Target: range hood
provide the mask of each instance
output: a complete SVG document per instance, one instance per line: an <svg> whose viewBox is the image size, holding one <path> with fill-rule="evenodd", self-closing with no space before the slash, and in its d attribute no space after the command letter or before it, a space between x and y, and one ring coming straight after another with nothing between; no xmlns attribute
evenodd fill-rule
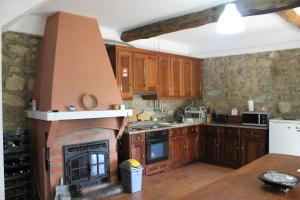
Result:
<svg viewBox="0 0 300 200"><path fill-rule="evenodd" d="M79 120L85 117L91 118L91 112L95 114L95 118L102 117L106 117L104 113L108 113L107 117L123 117L126 115L130 115L130 111L118 111L106 112L111 109L111 105L116 104L122 104L122 100L102 37L96 19L72 14L63 12L59 12L47 18L43 41L39 66L35 85L34 94L38 99L38 112L28 111L28 117L44 120L56 116L55 119L60 120L58 116L62 116L61 120L66 119L64 114L71 115L70 119L75 119L77 114ZM93 111L85 111L81 98L85 94L90 94L95 96L98 100L98 106ZM69 105L74 105L78 111L67 114L66 112ZM55 110L57 113L50 112Z"/></svg>

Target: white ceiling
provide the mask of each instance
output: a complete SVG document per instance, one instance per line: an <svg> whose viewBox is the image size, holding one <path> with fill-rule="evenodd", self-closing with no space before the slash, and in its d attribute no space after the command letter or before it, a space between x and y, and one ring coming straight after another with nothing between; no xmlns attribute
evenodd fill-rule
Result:
<svg viewBox="0 0 300 200"><path fill-rule="evenodd" d="M255 16L245 18L246 26L246 30L244 33L235 35L221 35L216 33L215 28L215 24L210 24L197 28L185 30L167 34L148 40L143 40L137 41L130 43L138 46L152 49L176 51L181 53L199 57L208 57L247 53L280 49L300 48L300 33L299 29L285 21L276 14L269 14L267 15ZM101 31L106 33L104 37L109 37L114 34L114 39L119 36L121 32L143 25L172 17L178 16L192 12L202 10L231 0L147 0L54 0L50 0L33 11L32 15L44 18L58 11L63 11L97 18L100 24ZM163 47L164 43L168 45L168 49Z"/></svg>

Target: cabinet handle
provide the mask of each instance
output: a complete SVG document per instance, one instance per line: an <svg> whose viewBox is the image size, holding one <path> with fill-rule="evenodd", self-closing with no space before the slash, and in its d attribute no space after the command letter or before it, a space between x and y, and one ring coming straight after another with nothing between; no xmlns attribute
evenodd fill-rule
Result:
<svg viewBox="0 0 300 200"><path fill-rule="evenodd" d="M143 153L142 157L145 158L145 155Z"/></svg>
<svg viewBox="0 0 300 200"><path fill-rule="evenodd" d="M157 166L158 171L160 168L160 166Z"/></svg>
<svg viewBox="0 0 300 200"><path fill-rule="evenodd" d="M194 132L194 128L192 128L192 132Z"/></svg>
<svg viewBox="0 0 300 200"><path fill-rule="evenodd" d="M239 150L239 147L235 148L238 150Z"/></svg>
<svg viewBox="0 0 300 200"><path fill-rule="evenodd" d="M177 130L178 135L179 134L179 130Z"/></svg>
<svg viewBox="0 0 300 200"><path fill-rule="evenodd" d="M137 140L140 140L140 137L137 137Z"/></svg>
<svg viewBox="0 0 300 200"><path fill-rule="evenodd" d="M232 132L229 128L228 132L231 133Z"/></svg>
<svg viewBox="0 0 300 200"><path fill-rule="evenodd" d="M241 147L241 150L244 151L244 149L245 148Z"/></svg>

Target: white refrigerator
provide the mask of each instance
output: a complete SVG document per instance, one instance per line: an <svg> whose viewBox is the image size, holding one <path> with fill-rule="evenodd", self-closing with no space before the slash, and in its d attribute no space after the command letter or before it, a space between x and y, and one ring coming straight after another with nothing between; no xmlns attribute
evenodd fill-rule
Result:
<svg viewBox="0 0 300 200"><path fill-rule="evenodd" d="M274 153L292 155L300 156L300 120L289 120L275 119L271 119L269 123L269 153Z"/></svg>

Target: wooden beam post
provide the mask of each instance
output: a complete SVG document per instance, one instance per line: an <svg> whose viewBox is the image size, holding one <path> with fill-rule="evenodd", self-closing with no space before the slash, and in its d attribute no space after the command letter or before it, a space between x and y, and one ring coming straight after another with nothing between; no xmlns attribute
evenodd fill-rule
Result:
<svg viewBox="0 0 300 200"><path fill-rule="evenodd" d="M292 9L284 11L282 11L277 13L277 14L288 22L298 27L299 29L300 27L300 16L298 16L296 12Z"/></svg>
<svg viewBox="0 0 300 200"><path fill-rule="evenodd" d="M126 42L127 42L139 39L145 39L168 33L169 33L181 30L193 28L205 25L210 23L217 22L220 15L224 9L225 4L217 6L200 11L177 17L165 20L150 24L130 30L126 31L121 34L121 39ZM300 6L300 0L236 0L235 3L242 16L248 16L264 14L282 11Z"/></svg>

